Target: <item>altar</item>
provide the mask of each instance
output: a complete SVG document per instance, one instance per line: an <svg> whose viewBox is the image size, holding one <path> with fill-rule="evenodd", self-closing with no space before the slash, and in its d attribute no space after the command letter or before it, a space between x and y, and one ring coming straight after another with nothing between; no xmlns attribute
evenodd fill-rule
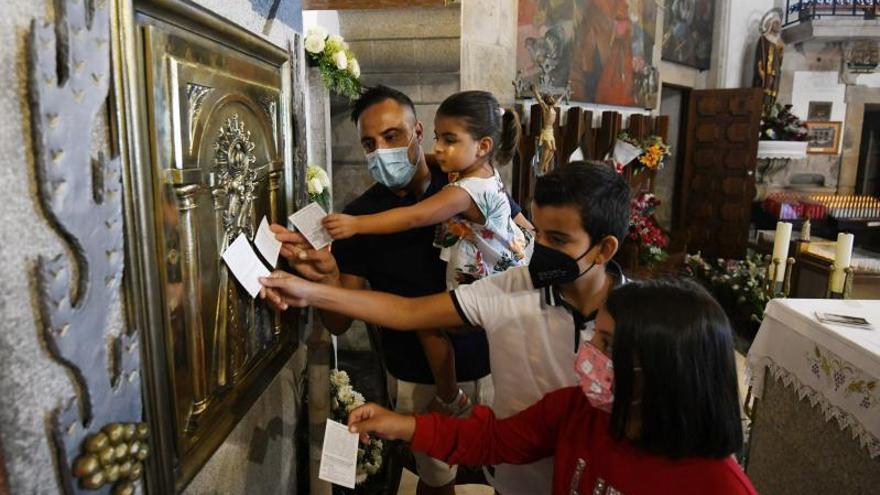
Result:
<svg viewBox="0 0 880 495"><path fill-rule="evenodd" d="M748 354L747 379L755 398L746 464L746 471L760 493L785 494L829 493L875 493L880 483L880 327L880 301L812 299L775 299L768 304L763 322ZM871 329L818 322L816 312L864 317L872 325Z"/></svg>

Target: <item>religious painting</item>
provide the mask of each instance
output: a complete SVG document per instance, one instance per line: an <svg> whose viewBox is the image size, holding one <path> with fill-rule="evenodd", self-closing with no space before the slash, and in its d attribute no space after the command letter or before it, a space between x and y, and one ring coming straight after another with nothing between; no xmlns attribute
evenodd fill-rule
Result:
<svg viewBox="0 0 880 495"><path fill-rule="evenodd" d="M657 4L655 0L570 0L566 1L520 0L518 17L517 60L518 76L523 83L538 85L543 92L562 93L570 84L571 100L623 106L650 108L656 106L659 75L653 61Z"/></svg>
<svg viewBox="0 0 880 495"><path fill-rule="evenodd" d="M807 121L806 125L809 131L807 152L811 154L837 154L840 140L841 122L823 121Z"/></svg>
<svg viewBox="0 0 880 495"><path fill-rule="evenodd" d="M833 106L832 102L816 101L810 101L808 107L808 120L813 121L828 121L831 117L832 106Z"/></svg>
<svg viewBox="0 0 880 495"><path fill-rule="evenodd" d="M662 59L704 70L710 69L714 17L714 0L672 0L666 2L667 7L664 20L664 32L662 40Z"/></svg>

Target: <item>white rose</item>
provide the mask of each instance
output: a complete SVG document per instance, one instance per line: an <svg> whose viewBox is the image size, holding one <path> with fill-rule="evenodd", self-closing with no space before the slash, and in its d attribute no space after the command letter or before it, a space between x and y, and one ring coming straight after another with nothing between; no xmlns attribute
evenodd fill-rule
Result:
<svg viewBox="0 0 880 495"><path fill-rule="evenodd" d="M349 67L349 71L352 75L353 77L358 78L360 77L361 72L359 64L357 60L353 58L350 60Z"/></svg>
<svg viewBox="0 0 880 495"><path fill-rule="evenodd" d="M317 195L322 194L324 190L324 186L320 180L316 177L308 181L307 189L309 195Z"/></svg>
<svg viewBox="0 0 880 495"><path fill-rule="evenodd" d="M329 36L328 41L331 45L336 45L342 47L344 47L344 39L342 36L334 34Z"/></svg>
<svg viewBox="0 0 880 495"><path fill-rule="evenodd" d="M319 26L313 26L307 29L307 35L316 35L323 39L327 37L327 32L323 27Z"/></svg>
<svg viewBox="0 0 880 495"><path fill-rule="evenodd" d="M316 34L312 34L306 37L304 44L305 49L310 53L318 54L324 51L325 45L324 37L320 36Z"/></svg>
<svg viewBox="0 0 880 495"><path fill-rule="evenodd" d="M339 70L345 70L348 65L348 61L346 55L343 51L339 51L333 55L333 61Z"/></svg>

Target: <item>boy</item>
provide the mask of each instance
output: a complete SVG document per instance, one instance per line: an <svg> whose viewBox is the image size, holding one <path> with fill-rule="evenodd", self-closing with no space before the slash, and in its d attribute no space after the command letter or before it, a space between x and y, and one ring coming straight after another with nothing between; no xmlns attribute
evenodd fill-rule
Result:
<svg viewBox="0 0 880 495"><path fill-rule="evenodd" d="M279 308L309 305L398 330L412 330L469 325L483 328L488 339L495 398L492 407L499 418L510 416L540 399L548 392L576 384L574 360L579 343L592 338L593 319L612 287L625 282L619 266L612 259L627 231L629 218L629 186L611 167L599 162L574 162L539 178L536 184L532 219L536 229L535 250L529 266L516 267L451 291L423 297L408 298L372 291L351 290L308 282L281 271L263 280L265 288L260 294ZM501 495L548 493L551 488L553 459L546 459L527 466L496 466L493 484Z"/></svg>

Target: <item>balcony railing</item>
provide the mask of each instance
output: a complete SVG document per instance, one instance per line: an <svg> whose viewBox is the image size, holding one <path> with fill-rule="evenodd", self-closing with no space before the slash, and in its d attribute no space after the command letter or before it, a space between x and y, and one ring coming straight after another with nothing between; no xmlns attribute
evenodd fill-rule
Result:
<svg viewBox="0 0 880 495"><path fill-rule="evenodd" d="M828 16L841 17L860 17L866 19L875 19L880 5L880 0L801 0L797 1L786 0L785 21L783 26L787 26L801 22Z"/></svg>

